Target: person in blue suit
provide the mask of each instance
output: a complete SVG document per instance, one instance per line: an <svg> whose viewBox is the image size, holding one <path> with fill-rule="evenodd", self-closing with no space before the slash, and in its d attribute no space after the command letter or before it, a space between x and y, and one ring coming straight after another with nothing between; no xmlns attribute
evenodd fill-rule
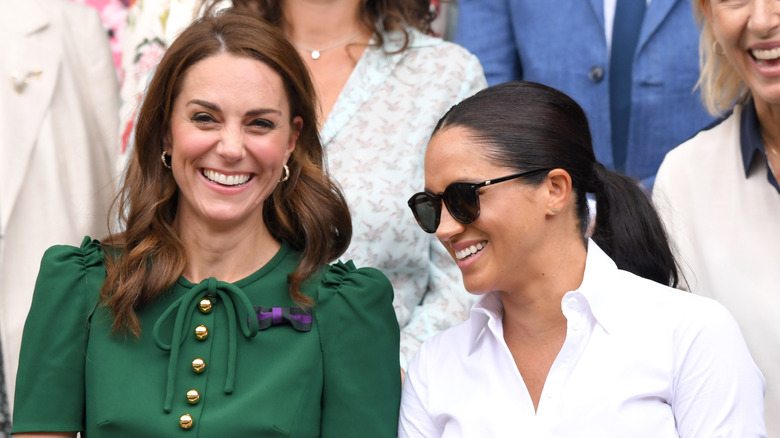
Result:
<svg viewBox="0 0 780 438"><path fill-rule="evenodd" d="M597 158L608 167L642 180L645 187L651 188L657 170L667 152L713 120L702 107L700 98L694 87L698 79L698 31L689 0L646 0L635 24L628 23L619 10L628 0L460 0L455 40L476 55L482 63L489 86L517 79L542 83L560 90L574 98L585 110L590 123ZM627 92L615 97L627 98L627 109L617 111L617 116L627 116L622 140L614 144L610 111L611 50L632 38L620 34L621 27L636 30L633 61L628 63Z"/></svg>

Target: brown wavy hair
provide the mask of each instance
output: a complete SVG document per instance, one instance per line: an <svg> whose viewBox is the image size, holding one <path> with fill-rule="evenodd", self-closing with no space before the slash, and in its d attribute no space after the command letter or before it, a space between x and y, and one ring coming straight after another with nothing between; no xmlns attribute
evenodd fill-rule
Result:
<svg viewBox="0 0 780 438"><path fill-rule="evenodd" d="M381 47L384 43L382 31L398 30L404 35L404 42L400 49L392 53L403 52L408 46L410 39L408 28L413 28L425 34L432 34L431 23L437 17L432 9L429 0L365 0L361 1L360 17L361 23L372 32L377 45ZM284 24L284 17L282 11L282 0L232 0L232 7L243 12L256 15L277 27L281 28ZM204 0L202 3L207 15L217 8L221 0Z"/></svg>
<svg viewBox="0 0 780 438"><path fill-rule="evenodd" d="M291 176L284 184L279 184L263 205L263 220L273 236L303 253L295 271L288 276L291 297L300 305L310 305L312 300L299 291L302 282L317 272L323 264L334 260L347 249L352 233L351 218L344 196L325 170L323 151L317 131L315 90L304 63L279 29L255 18L229 11L199 19L185 29L165 53L150 83L137 120L134 149L130 159L123 187L115 202L125 231L110 235L102 242L106 253L107 277L101 289L101 297L114 316L114 330L140 335L140 326L135 310L153 301L175 283L182 273L186 263L185 251L173 225L177 211L178 189L171 172L163 168L160 158L175 99L180 91L186 73L197 62L220 53L228 53L257 60L273 68L282 78L291 110L291 120L298 115L305 121L288 164Z"/></svg>

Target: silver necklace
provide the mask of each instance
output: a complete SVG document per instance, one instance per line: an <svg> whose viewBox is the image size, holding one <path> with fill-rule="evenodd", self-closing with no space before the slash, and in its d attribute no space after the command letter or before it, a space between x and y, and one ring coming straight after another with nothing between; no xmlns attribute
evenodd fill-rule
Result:
<svg viewBox="0 0 780 438"><path fill-rule="evenodd" d="M362 33L359 30L358 32L346 39L330 46L320 49L314 49L310 48L294 43L295 46L299 49L310 53L312 59L316 60L320 58L321 54L326 51L333 49L348 43L358 37Z"/></svg>

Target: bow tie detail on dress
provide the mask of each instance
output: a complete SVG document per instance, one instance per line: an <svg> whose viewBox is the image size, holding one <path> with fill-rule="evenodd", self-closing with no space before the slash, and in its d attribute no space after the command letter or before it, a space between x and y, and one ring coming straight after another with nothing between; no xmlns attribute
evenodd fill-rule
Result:
<svg viewBox="0 0 780 438"><path fill-rule="evenodd" d="M287 324L291 325L295 329L302 332L310 332L312 323L311 308L304 309L299 307L276 307L254 306L257 316L259 330L264 330L272 326Z"/></svg>
<svg viewBox="0 0 780 438"><path fill-rule="evenodd" d="M228 320L228 361L226 381L224 389L225 393L232 393L235 385L235 380L237 356L237 341L236 326L240 327L245 338L253 338L258 332L258 319L255 310L246 294L238 287L232 284L208 278L197 285L169 306L156 322L153 328L153 337L156 344L162 351L170 351L164 407L166 413L171 412L177 365L181 347L186 338L186 328L190 323L192 313L195 309L198 302L206 296L219 299L223 303ZM170 345L164 342L160 333L163 325L175 312L175 319ZM246 321L246 324L240 324L239 321Z"/></svg>

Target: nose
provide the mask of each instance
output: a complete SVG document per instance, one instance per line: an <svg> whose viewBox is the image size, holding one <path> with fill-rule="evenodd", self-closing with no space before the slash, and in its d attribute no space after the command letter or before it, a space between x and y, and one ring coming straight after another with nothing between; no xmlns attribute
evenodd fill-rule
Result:
<svg viewBox="0 0 780 438"><path fill-rule="evenodd" d="M442 205L440 221L435 233L438 239L443 243L450 241L455 236L461 233L465 230L465 225L459 222L454 219L445 205Z"/></svg>
<svg viewBox="0 0 780 438"><path fill-rule="evenodd" d="M233 162L241 160L245 155L246 152L244 140L245 141L243 130L239 127L234 127L226 126L221 132L219 142L216 148L216 153L228 162Z"/></svg>
<svg viewBox="0 0 780 438"><path fill-rule="evenodd" d="M751 13L748 23L748 27L752 32L761 37L767 37L772 35L780 26L780 3L776 0L753 0L752 4Z"/></svg>

